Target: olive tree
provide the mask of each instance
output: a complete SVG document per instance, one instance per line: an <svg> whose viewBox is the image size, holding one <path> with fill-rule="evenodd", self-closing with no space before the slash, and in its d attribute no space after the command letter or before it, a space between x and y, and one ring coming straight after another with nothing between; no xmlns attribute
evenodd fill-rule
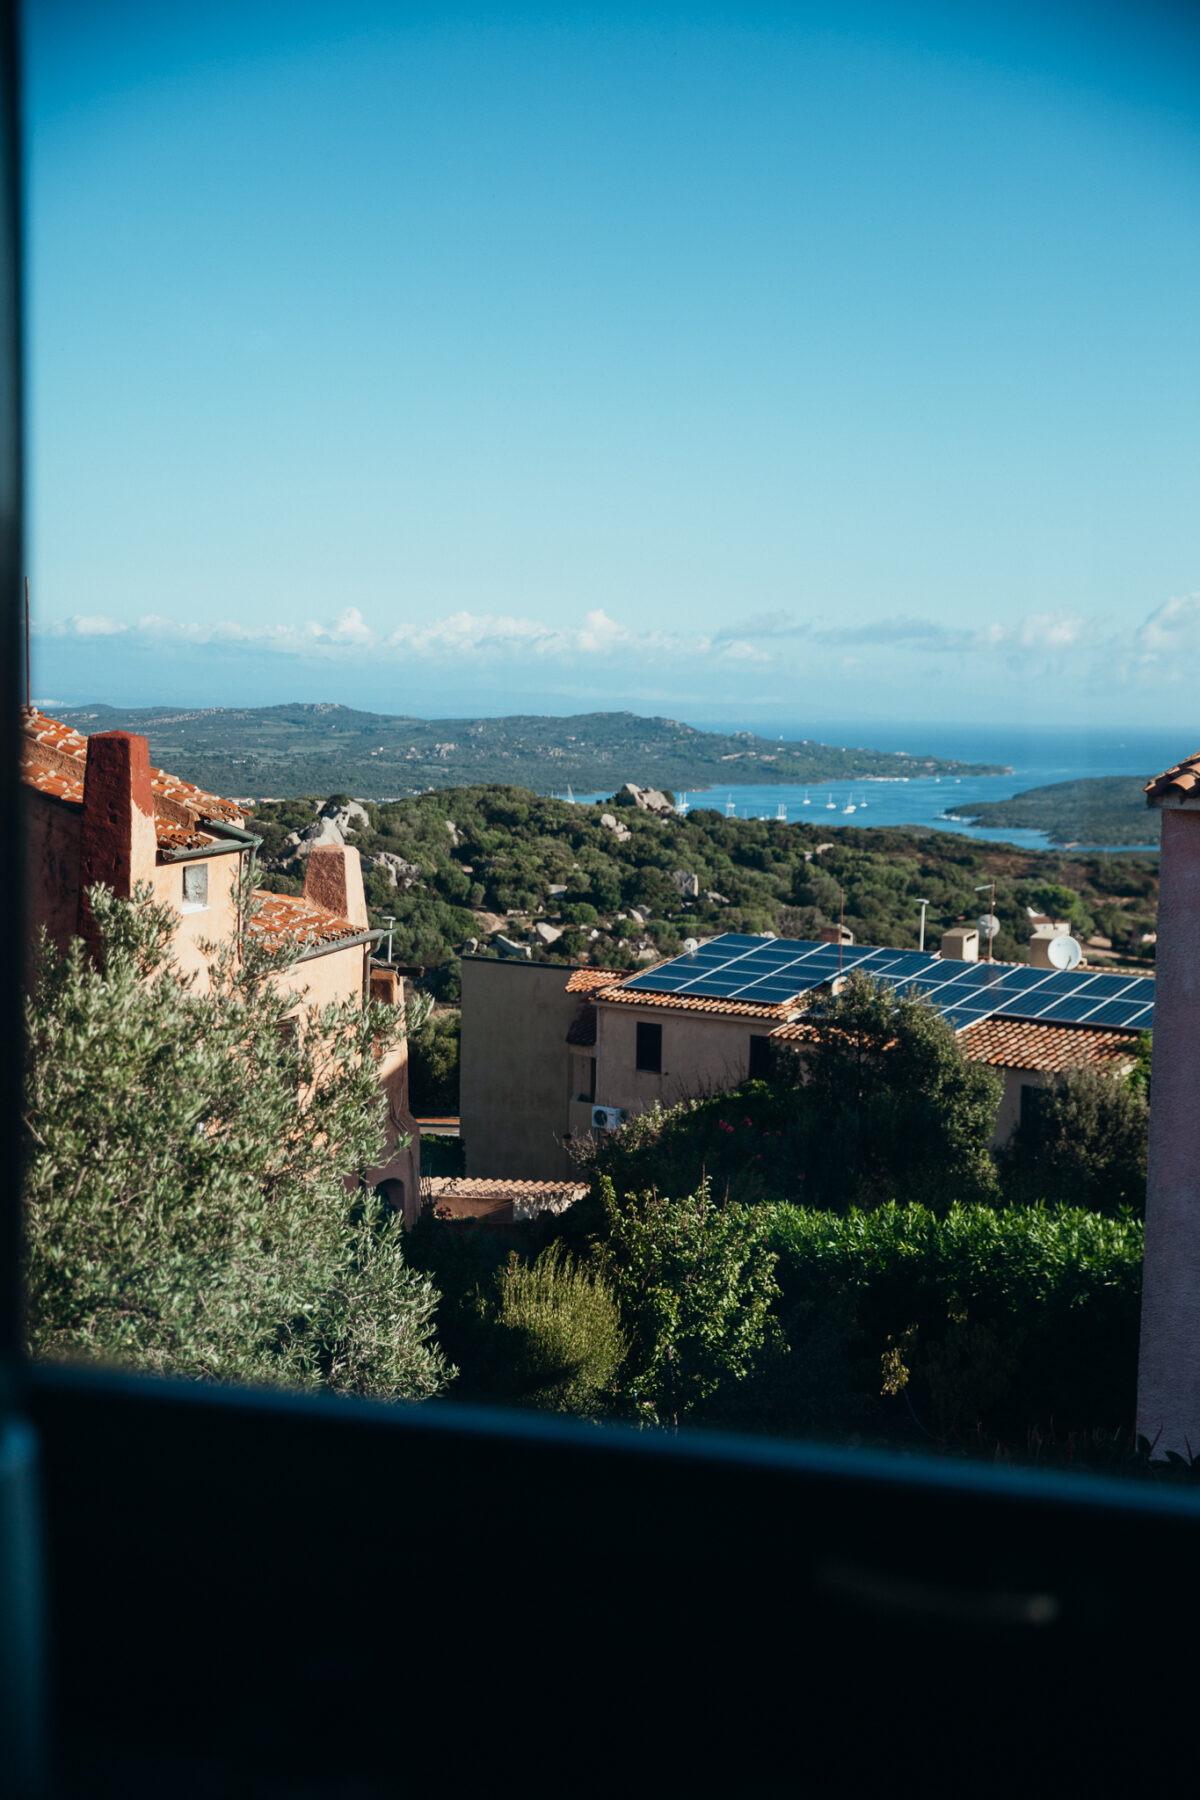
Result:
<svg viewBox="0 0 1200 1800"><path fill-rule="evenodd" d="M212 960L207 986L181 974L170 956L174 917L142 888L130 902L97 887L88 893L102 944L98 963L77 939L62 953L43 939L27 1005L27 1063L23 1148L29 1348L40 1358L94 1358L179 1377L316 1385L388 1398L420 1398L436 1393L451 1375L433 1341L434 1288L405 1262L400 1221L364 1186L359 1173L385 1153L385 1103L375 1071L375 1047L395 1029L395 1010L351 1004L308 1009L276 979L294 957L242 932L239 942L205 947Z"/></svg>

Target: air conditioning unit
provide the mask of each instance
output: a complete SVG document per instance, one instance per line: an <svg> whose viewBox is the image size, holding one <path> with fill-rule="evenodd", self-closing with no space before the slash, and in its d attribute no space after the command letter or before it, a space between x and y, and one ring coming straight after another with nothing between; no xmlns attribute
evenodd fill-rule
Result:
<svg viewBox="0 0 1200 1800"><path fill-rule="evenodd" d="M601 1106L594 1106L591 1115L591 1126L593 1130L602 1130L609 1131L619 1129L623 1121L624 1114L620 1108Z"/></svg>

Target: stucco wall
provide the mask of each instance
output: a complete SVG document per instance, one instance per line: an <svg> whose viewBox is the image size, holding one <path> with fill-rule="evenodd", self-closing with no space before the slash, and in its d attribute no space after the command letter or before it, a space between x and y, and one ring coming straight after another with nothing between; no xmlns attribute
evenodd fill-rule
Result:
<svg viewBox="0 0 1200 1800"><path fill-rule="evenodd" d="M35 937L42 926L61 950L76 933L78 912L80 807L40 794L36 789L24 788L27 855L26 870L28 915L31 932Z"/></svg>
<svg viewBox="0 0 1200 1800"><path fill-rule="evenodd" d="M237 923L235 893L242 856L237 853L228 853L217 857L198 859L208 871L208 905L201 910L183 912L184 870L196 864L188 862L155 865L151 884L156 902L171 906L178 919L173 948L176 962L182 973L199 975L203 984L211 958L200 949L201 942L224 943L235 935Z"/></svg>
<svg viewBox="0 0 1200 1800"><path fill-rule="evenodd" d="M363 995L366 946L357 945L299 962L277 978L280 991L294 993L307 1006L319 1006L361 1000Z"/></svg>
<svg viewBox="0 0 1200 1800"><path fill-rule="evenodd" d="M1162 823L1143 1293L1139 1365L1137 1431L1156 1444L1156 1455L1200 1453L1200 1106L1196 1102L1195 1075L1200 1047L1200 959L1197 955L1197 932L1200 927L1200 812L1162 807Z"/></svg>
<svg viewBox="0 0 1200 1800"><path fill-rule="evenodd" d="M596 1103L638 1113L658 1102L668 1107L682 1100L732 1088L748 1077L751 1035L766 1035L770 1022L620 1005L607 1005L598 1003ZM656 1073L636 1069L636 1027L639 1021L662 1026L662 1072Z"/></svg>
<svg viewBox="0 0 1200 1800"><path fill-rule="evenodd" d="M996 1122L990 1142L992 1148L999 1148L1008 1142L1020 1122L1021 1108L1021 1091L1024 1086L1046 1086L1059 1078L1053 1072L1007 1068L1001 1068L994 1071L1003 1077L1004 1087Z"/></svg>
<svg viewBox="0 0 1200 1800"><path fill-rule="evenodd" d="M579 1007L580 996L565 992L570 972L565 966L469 957L461 961L462 1011L460 1110L466 1176L551 1180L571 1179L576 1169L562 1143L570 1128L571 1057L565 1034Z"/></svg>

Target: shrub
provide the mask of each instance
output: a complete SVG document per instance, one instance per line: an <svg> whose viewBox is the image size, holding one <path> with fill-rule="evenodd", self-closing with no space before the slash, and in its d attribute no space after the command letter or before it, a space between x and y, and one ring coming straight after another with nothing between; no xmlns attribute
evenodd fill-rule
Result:
<svg viewBox="0 0 1200 1800"><path fill-rule="evenodd" d="M458 1011L430 1015L423 1025L409 1036L409 1088L410 1106L416 1115L455 1116L459 1109L459 1086L461 1015Z"/></svg>
<svg viewBox="0 0 1200 1800"><path fill-rule="evenodd" d="M1142 1228L1132 1217L1105 1218L1078 1208L953 1206L941 1217L926 1207L890 1205L842 1216L782 1204L761 1208L767 1245L775 1254L783 1307L812 1325L850 1313L861 1336L861 1352L876 1372L889 1354L895 1374L909 1373L914 1400L932 1428L976 1423L1023 1432L1038 1419L1065 1426L1116 1426L1132 1417L1139 1322Z"/></svg>
<svg viewBox="0 0 1200 1800"><path fill-rule="evenodd" d="M610 1407L616 1374L627 1350L618 1307L605 1281L594 1272L579 1268L559 1244L552 1244L532 1263L524 1263L515 1252L495 1278L491 1294L480 1300L480 1311L487 1328L489 1363L495 1396L517 1404L561 1412L590 1413Z"/></svg>
<svg viewBox="0 0 1200 1800"><path fill-rule="evenodd" d="M1039 1199L1080 1205L1098 1213L1115 1214L1123 1208L1145 1211L1149 1107L1144 1060L1132 1081L1086 1069L1072 1071L1050 1085L1032 1090L1030 1105L1000 1159L1010 1197L1017 1201Z"/></svg>

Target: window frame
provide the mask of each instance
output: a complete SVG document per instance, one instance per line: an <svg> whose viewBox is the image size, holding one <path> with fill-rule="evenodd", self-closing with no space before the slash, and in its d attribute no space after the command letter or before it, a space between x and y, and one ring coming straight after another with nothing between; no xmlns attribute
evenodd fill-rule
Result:
<svg viewBox="0 0 1200 1800"><path fill-rule="evenodd" d="M639 1073L652 1073L661 1075L663 1058L663 1027L660 1021L637 1020L635 1032L635 1071Z"/></svg>

